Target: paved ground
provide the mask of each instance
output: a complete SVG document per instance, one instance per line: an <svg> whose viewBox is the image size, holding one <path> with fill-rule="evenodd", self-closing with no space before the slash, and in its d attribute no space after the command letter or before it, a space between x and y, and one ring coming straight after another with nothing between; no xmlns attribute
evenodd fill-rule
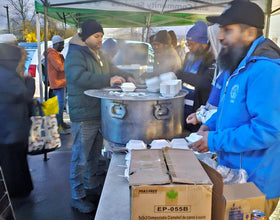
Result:
<svg viewBox="0 0 280 220"><path fill-rule="evenodd" d="M95 213L91 214L82 214L77 211L72 209L70 205L71 199L71 194L69 182L69 170L71 155L72 140L73 138L71 134L69 135L61 135L62 147L56 151L46 154L49 160L43 161L44 155L28 156L28 160L33 181L34 189L28 198L24 198L12 199L12 203L17 220L87 220L94 219Z"/></svg>

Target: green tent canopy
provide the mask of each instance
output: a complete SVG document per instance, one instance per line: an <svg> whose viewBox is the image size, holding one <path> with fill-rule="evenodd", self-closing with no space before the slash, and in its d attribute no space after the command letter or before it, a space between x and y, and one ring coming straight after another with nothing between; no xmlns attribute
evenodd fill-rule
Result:
<svg viewBox="0 0 280 220"><path fill-rule="evenodd" d="M70 25L78 27L85 20L89 18L95 19L101 23L103 27L108 28L141 27L174 26L188 25L193 24L198 20L205 20L206 16L211 15L220 14L232 0L35 0L35 9L37 13L41 13ZM268 18L272 15L278 14L280 11L280 0L251 0L259 5L266 14Z"/></svg>
<svg viewBox="0 0 280 220"><path fill-rule="evenodd" d="M103 27L107 28L112 27L116 28L135 27L147 27L170 26L178 26L194 24L198 20L205 20L206 14L178 13L166 13L162 14L158 12L152 11L118 11L104 10L85 8L80 8L66 7L66 5L62 7L47 6L47 15L55 19L63 22L69 25L79 27L81 23L85 20L89 18L95 19L101 23ZM36 12L44 14L44 4L35 1L35 6Z"/></svg>

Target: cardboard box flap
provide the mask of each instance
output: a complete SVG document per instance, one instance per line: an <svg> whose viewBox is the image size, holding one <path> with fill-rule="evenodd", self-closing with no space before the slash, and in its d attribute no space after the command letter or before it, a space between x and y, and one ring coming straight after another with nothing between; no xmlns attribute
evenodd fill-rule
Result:
<svg viewBox="0 0 280 220"><path fill-rule="evenodd" d="M223 182L223 178L221 174L211 167L209 166L205 163L201 161L200 162L206 172L210 178L213 184L214 184L212 194L212 218L210 219L217 220L224 220L225 208L225 204L223 198L223 186L224 186Z"/></svg>
<svg viewBox="0 0 280 220"><path fill-rule="evenodd" d="M266 196L262 193L253 182L247 182L249 183L238 184L228 185L224 185L223 194L224 198L227 200L238 200L250 198Z"/></svg>
<svg viewBox="0 0 280 220"><path fill-rule="evenodd" d="M164 151L164 153L166 161L172 180L173 183L182 183L200 185L205 185L207 184L212 185L212 183L210 179L200 163L194 154L195 153L191 150L179 149L168 149Z"/></svg>
<svg viewBox="0 0 280 220"><path fill-rule="evenodd" d="M166 165L164 159L163 155L162 150L154 149L155 150L149 149L151 150L132 150L131 154L131 158L129 178L129 184L130 186L135 185L144 185L163 184L167 184L171 182Z"/></svg>

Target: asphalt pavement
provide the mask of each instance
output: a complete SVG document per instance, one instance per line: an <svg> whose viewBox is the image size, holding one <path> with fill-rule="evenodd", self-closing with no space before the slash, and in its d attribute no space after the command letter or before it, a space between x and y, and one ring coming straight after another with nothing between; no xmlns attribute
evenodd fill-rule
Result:
<svg viewBox="0 0 280 220"><path fill-rule="evenodd" d="M67 135L61 135L61 140L62 144L61 148L47 154L48 160L44 160L44 155L36 155L28 156L28 160L31 174L34 186L34 189L28 197L22 198L11 199L16 218L18 220L89 220L94 219L95 213L89 214L83 214L71 208L71 193L69 179L70 162L72 153L71 150L73 137L71 133ZM95 204L99 204L97 200Z"/></svg>

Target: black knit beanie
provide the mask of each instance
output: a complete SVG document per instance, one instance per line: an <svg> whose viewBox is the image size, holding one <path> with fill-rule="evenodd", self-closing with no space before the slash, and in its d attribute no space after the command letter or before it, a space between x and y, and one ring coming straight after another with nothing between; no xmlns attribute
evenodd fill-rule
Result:
<svg viewBox="0 0 280 220"><path fill-rule="evenodd" d="M93 34L97 33L98 32L102 32L104 34L102 26L95 20L91 19L88 19L82 23L82 34L81 32L82 40L84 41L90 36Z"/></svg>
<svg viewBox="0 0 280 220"><path fill-rule="evenodd" d="M171 38L167 31L166 30L162 30L157 33L156 34L153 40L153 42L158 42L164 44L169 44L170 46L171 42Z"/></svg>

